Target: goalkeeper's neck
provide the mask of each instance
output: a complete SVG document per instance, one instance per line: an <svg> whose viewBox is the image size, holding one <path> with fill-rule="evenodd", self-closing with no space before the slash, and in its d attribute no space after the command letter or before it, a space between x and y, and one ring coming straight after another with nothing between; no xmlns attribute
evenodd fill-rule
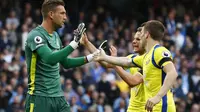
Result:
<svg viewBox="0 0 200 112"><path fill-rule="evenodd" d="M41 25L49 34L53 34L53 33L56 29L53 25L52 21L47 19L43 20L43 21Z"/></svg>

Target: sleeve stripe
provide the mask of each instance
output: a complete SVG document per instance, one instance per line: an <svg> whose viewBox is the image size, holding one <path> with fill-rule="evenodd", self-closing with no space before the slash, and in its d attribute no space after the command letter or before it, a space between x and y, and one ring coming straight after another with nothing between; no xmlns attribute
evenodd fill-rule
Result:
<svg viewBox="0 0 200 112"><path fill-rule="evenodd" d="M138 55L132 54L134 55L130 58L133 58L137 56Z"/></svg>
<svg viewBox="0 0 200 112"><path fill-rule="evenodd" d="M165 57L167 58L163 58L159 63L160 68L161 67L163 63L168 62L166 61L171 61L173 60L169 57Z"/></svg>
<svg viewBox="0 0 200 112"><path fill-rule="evenodd" d="M132 58L132 62L136 67L143 68L141 67L134 62L134 58L138 55L134 55L130 58Z"/></svg>
<svg viewBox="0 0 200 112"><path fill-rule="evenodd" d="M143 74L143 70L141 68L138 72L142 74Z"/></svg>
<svg viewBox="0 0 200 112"><path fill-rule="evenodd" d="M132 62L136 67L143 68L141 67L135 63L133 57L132 59Z"/></svg>
<svg viewBox="0 0 200 112"><path fill-rule="evenodd" d="M158 65L157 64L154 58L156 57L154 57L155 51L159 46L160 48L160 45L156 45L154 48L152 56L152 63L156 68L160 69L162 68Z"/></svg>

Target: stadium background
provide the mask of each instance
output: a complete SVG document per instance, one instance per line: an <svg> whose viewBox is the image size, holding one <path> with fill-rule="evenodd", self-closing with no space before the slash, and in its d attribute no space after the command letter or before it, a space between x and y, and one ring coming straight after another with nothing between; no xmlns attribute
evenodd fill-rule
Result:
<svg viewBox="0 0 200 112"><path fill-rule="evenodd" d="M69 20L66 25L58 30L60 36L64 45L68 45L72 38L72 32L80 22L85 22L87 26L87 34L90 41L97 46L105 39L109 40L109 44L115 45L118 50L118 56L125 56L133 52L131 44L132 40L132 36L135 32L137 27L143 22L148 20L155 19L162 21L166 27L166 35L161 43L170 50L174 58L174 63L177 69L179 75L175 84L174 85L174 97L177 108L177 112L200 112L200 27L200 0L128 0L64 0L66 4L66 8ZM0 0L0 112L24 112L24 104L28 81L24 55L24 46L27 35L30 30L40 24L42 19L40 11L41 5L43 0ZM84 112L88 111L93 112L123 112L123 110L127 108L129 99L129 88L118 76L112 69L105 69L97 63L91 63L80 67L66 70L66 69L61 68L61 79L62 87L65 93L65 97L69 102L71 106L72 112ZM81 47L69 56L74 57L86 55L89 53L84 47Z"/></svg>

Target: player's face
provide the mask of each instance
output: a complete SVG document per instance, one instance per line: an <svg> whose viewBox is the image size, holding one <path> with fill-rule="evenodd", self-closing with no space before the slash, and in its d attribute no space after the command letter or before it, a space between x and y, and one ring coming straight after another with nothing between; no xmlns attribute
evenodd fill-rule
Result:
<svg viewBox="0 0 200 112"><path fill-rule="evenodd" d="M134 52L138 53L139 51L140 53L140 44L139 46L141 38L140 36L140 32L136 32L134 36L134 38L132 42L132 44Z"/></svg>
<svg viewBox="0 0 200 112"><path fill-rule="evenodd" d="M52 19L55 27L58 28L62 27L67 19L65 7L64 9L64 6L60 5L59 6L58 5L53 13L52 11L53 15L52 13Z"/></svg>

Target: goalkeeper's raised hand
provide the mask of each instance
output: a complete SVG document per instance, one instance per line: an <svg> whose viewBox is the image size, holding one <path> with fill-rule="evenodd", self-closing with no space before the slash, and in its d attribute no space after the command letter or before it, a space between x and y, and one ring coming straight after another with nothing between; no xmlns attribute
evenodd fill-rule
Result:
<svg viewBox="0 0 200 112"><path fill-rule="evenodd" d="M80 23L78 26L78 27L75 31L74 29L73 35L74 33L74 39L73 40L69 45L71 46L75 49L79 46L80 40L82 37L85 31L86 30L85 25L84 23Z"/></svg>

